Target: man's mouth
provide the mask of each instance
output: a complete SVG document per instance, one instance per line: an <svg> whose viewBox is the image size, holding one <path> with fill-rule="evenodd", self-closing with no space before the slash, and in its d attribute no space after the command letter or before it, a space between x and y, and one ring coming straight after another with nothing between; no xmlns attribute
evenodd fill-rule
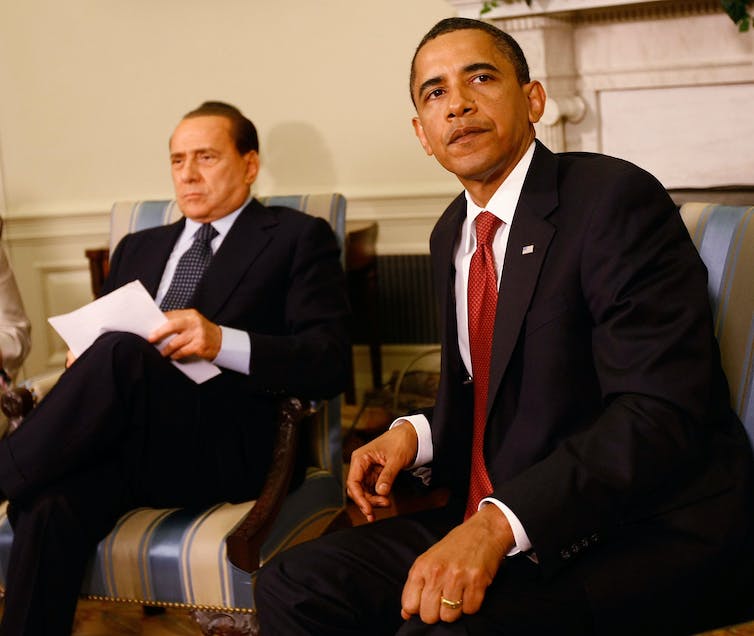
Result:
<svg viewBox="0 0 754 636"><path fill-rule="evenodd" d="M449 136L448 141L448 145L465 142L486 131L482 128L477 126L463 126L453 130Z"/></svg>

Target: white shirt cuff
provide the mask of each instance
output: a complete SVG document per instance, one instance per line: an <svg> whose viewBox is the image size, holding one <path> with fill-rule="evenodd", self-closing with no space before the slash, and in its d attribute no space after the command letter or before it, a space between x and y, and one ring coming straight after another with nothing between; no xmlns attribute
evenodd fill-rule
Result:
<svg viewBox="0 0 754 636"><path fill-rule="evenodd" d="M222 333L222 341L220 351L213 361L216 365L230 370L249 375L250 371L250 357L251 347L249 334L245 331L223 326L220 326Z"/></svg>
<svg viewBox="0 0 754 636"><path fill-rule="evenodd" d="M428 464L432 461L433 453L433 449L431 431L429 423L427 419L424 415L410 415L401 417L395 420L389 427L392 428L402 421L408 421L414 428L416 432L418 441L417 455L414 464L406 469L410 470Z"/></svg>

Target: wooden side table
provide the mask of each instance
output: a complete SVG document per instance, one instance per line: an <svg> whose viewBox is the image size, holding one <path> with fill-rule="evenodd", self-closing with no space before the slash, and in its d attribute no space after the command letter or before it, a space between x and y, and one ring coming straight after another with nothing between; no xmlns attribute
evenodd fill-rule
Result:
<svg viewBox="0 0 754 636"><path fill-rule="evenodd" d="M372 384L372 388L376 389L382 386L381 346L379 329L378 292L376 246L378 231L377 222L346 221L345 253L345 266L349 297L352 310L352 327L363 326L369 349ZM352 353L350 360L349 384L346 389L345 400L347 404L356 404L355 378ZM351 329L353 334L357 329Z"/></svg>

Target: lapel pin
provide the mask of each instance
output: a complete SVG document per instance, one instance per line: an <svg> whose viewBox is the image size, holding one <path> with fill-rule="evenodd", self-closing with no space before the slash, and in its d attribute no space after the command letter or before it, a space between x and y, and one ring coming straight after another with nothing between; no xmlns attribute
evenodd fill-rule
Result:
<svg viewBox="0 0 754 636"><path fill-rule="evenodd" d="M534 244L529 244L531 245L527 245L522 248L522 255L525 255L530 254L534 252Z"/></svg>

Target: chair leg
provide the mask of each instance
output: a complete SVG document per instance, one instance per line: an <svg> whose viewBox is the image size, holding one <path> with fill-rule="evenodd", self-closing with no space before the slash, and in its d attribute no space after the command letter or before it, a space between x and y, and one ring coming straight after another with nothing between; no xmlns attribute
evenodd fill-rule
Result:
<svg viewBox="0 0 754 636"><path fill-rule="evenodd" d="M199 626L205 636L259 636L259 624L255 614L214 611L196 610L192 610L190 614L193 619Z"/></svg>

